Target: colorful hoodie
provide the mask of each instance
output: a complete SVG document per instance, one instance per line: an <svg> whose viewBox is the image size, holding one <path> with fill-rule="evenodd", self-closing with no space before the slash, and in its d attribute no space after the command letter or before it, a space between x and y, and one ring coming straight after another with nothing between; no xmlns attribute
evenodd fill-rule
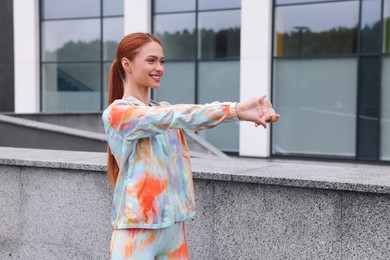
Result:
<svg viewBox="0 0 390 260"><path fill-rule="evenodd" d="M196 131L206 128L211 128L222 122L237 120L235 109L236 103L223 103L215 102L204 105L171 105L165 102L158 103L151 100L148 106L130 95L125 99L114 101L103 113L102 117L109 145L119 167L119 173L114 192L112 213L114 229L139 228L161 228L170 226L179 221L183 221L195 215L195 207L193 183L189 152L182 129L187 129Z"/></svg>

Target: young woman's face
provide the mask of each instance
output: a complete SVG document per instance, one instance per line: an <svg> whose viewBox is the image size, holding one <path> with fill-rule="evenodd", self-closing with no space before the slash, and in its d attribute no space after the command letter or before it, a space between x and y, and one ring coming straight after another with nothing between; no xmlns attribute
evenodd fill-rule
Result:
<svg viewBox="0 0 390 260"><path fill-rule="evenodd" d="M162 48L160 44L154 41L146 44L142 47L139 52L131 63L131 70L130 75L131 81L140 87L160 88L160 82L164 72L164 57Z"/></svg>

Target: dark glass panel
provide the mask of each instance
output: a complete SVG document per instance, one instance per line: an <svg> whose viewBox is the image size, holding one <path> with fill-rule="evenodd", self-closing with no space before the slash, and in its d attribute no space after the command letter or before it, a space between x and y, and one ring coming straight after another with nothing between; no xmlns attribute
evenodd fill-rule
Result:
<svg viewBox="0 0 390 260"><path fill-rule="evenodd" d="M277 5L288 4L292 4L307 3L320 2L333 1L335 0L275 0L275 4Z"/></svg>
<svg viewBox="0 0 390 260"><path fill-rule="evenodd" d="M117 47L119 43L123 37L124 33L124 22L122 17L120 18L104 18L103 21L103 59L106 60L112 61L116 57L116 53Z"/></svg>
<svg viewBox="0 0 390 260"><path fill-rule="evenodd" d="M354 157L356 148L356 139L357 63L357 58L340 58L336 59L274 59L273 99L274 107L282 116L282 120L272 126L272 146L273 154L290 155L306 155Z"/></svg>
<svg viewBox="0 0 390 260"><path fill-rule="evenodd" d="M164 54L167 59L195 59L196 49L195 21L195 14L191 13L189 14L184 14L154 15L154 32L156 36L162 40L164 48Z"/></svg>
<svg viewBox="0 0 390 260"><path fill-rule="evenodd" d="M154 11L155 13L168 12L174 12L191 11L195 11L196 5L196 1L194 0L154 0Z"/></svg>
<svg viewBox="0 0 390 260"><path fill-rule="evenodd" d="M203 62L199 62L198 75L198 103L209 103L214 101L218 101L222 102L227 101L239 101L239 97L240 69L240 61L205 61ZM237 152L239 147L239 123L237 122L225 123L223 127L218 127L205 131L198 132L200 135L215 146L224 151Z"/></svg>
<svg viewBox="0 0 390 260"><path fill-rule="evenodd" d="M198 30L200 30L201 43L199 56L203 59L208 59L230 57L240 57L240 11L233 10L231 11L220 11L199 13L199 21Z"/></svg>
<svg viewBox="0 0 390 260"><path fill-rule="evenodd" d="M359 16L359 1L349 1L347 2L320 3L316 4L297 6L285 6L277 7L275 13L275 56L280 57L324 55L347 54L352 54L357 52L357 28Z"/></svg>
<svg viewBox="0 0 390 260"><path fill-rule="evenodd" d="M43 111L47 112L96 111L101 111L100 104L101 97L100 88L100 63L92 64L91 63L83 64L79 63L75 64L43 64L42 68L43 106Z"/></svg>
<svg viewBox="0 0 390 260"><path fill-rule="evenodd" d="M390 53L390 0L384 0L384 12L383 17L384 21L383 42L383 49L384 53Z"/></svg>
<svg viewBox="0 0 390 260"><path fill-rule="evenodd" d="M172 104L187 103L191 104L195 103L195 62L171 62L167 61L164 66L165 70L164 75L161 82L161 87L153 91L153 98L157 101L166 101Z"/></svg>
<svg viewBox="0 0 390 260"><path fill-rule="evenodd" d="M380 92L381 76L380 57L360 57L359 76L359 99L358 106L359 104L358 113L358 153L357 155L359 159L372 160L379 160L379 107L378 100L380 100L379 96Z"/></svg>
<svg viewBox="0 0 390 260"><path fill-rule="evenodd" d="M111 62L105 62L103 66L103 111L108 105L108 93L109 77L109 73L111 65Z"/></svg>
<svg viewBox="0 0 390 260"><path fill-rule="evenodd" d="M381 0L363 0L362 3L361 26L361 36L360 47L361 53L376 53L381 51L381 26L380 22L381 18Z"/></svg>
<svg viewBox="0 0 390 260"><path fill-rule="evenodd" d="M211 0L213 1L207 0L198 0L198 6L199 10L208 10L217 9L236 8L241 8L241 0Z"/></svg>
<svg viewBox="0 0 390 260"><path fill-rule="evenodd" d="M101 15L100 10L100 0L82 0L84 1L76 0L42 0L41 11L42 19L59 19L61 18L96 17Z"/></svg>
<svg viewBox="0 0 390 260"><path fill-rule="evenodd" d="M42 35L41 45L42 49L42 61L93 61L100 60L100 19L82 19L80 20L46 21L42 23L41 29Z"/></svg>
<svg viewBox="0 0 390 260"><path fill-rule="evenodd" d="M124 0L103 0L103 16L124 15Z"/></svg>
<svg viewBox="0 0 390 260"><path fill-rule="evenodd" d="M390 57L388 56L382 58L382 73L381 104L381 135L380 142L381 153L380 151L381 160L385 160L390 161L390 103L390 72L389 74L390 68Z"/></svg>

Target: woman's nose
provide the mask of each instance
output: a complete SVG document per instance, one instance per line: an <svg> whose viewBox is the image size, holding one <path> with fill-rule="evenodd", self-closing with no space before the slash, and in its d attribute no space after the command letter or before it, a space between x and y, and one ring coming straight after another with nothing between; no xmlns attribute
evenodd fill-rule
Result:
<svg viewBox="0 0 390 260"><path fill-rule="evenodd" d="M162 63L157 63L156 67L154 68L159 71L163 71L164 69L164 67Z"/></svg>

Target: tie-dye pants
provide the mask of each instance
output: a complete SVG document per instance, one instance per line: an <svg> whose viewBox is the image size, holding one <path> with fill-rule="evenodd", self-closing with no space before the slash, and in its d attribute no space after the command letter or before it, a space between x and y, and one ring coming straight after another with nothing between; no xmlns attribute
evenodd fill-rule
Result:
<svg viewBox="0 0 390 260"><path fill-rule="evenodd" d="M114 230L112 236L110 247L111 259L114 260L134 260L138 259L143 260L151 260L155 259L160 260L185 260L189 259L184 226L184 222L179 222L174 225L166 228L156 229L124 229Z"/></svg>

